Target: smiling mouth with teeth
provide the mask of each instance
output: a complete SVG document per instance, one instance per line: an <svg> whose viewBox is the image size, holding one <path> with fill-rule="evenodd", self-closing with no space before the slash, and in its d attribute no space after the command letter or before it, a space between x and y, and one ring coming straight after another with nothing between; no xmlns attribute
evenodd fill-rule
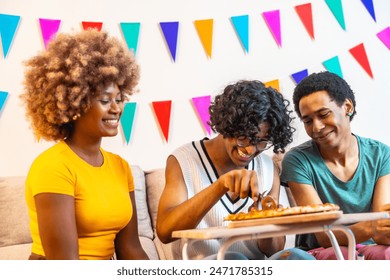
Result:
<svg viewBox="0 0 390 280"><path fill-rule="evenodd" d="M111 124L117 124L118 123L118 119L111 119L109 120L104 120L104 122Z"/></svg>
<svg viewBox="0 0 390 280"><path fill-rule="evenodd" d="M239 150L241 149L237 149L239 156L246 158L250 158L251 156L252 155L248 155L244 153L241 151Z"/></svg>

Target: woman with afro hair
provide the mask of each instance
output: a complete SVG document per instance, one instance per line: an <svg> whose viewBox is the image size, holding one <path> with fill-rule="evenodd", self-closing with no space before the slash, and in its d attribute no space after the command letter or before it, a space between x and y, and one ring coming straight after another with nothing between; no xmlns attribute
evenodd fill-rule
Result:
<svg viewBox="0 0 390 280"><path fill-rule="evenodd" d="M278 201L280 189L279 173L271 158L262 152L272 147L275 153L284 152L285 147L292 142L293 133L291 112L288 108L289 102L277 91L256 80L243 80L225 87L222 93L216 96L209 109L210 115L210 126L217 135L211 139L206 138L183 145L174 151L167 159L165 179L166 183L159 204L157 224L157 233L161 241L165 243L173 242L172 232L178 230L222 226L224 217L232 213L245 212L257 202L260 194L267 192ZM285 245L285 236L272 238L237 242L231 246L232 250L225 255L225 259L314 259L312 256L301 250L294 248L281 251ZM189 257L196 259L215 259L222 240L206 240L189 247ZM172 247L174 256L180 258L180 245L177 241Z"/></svg>
<svg viewBox="0 0 390 280"><path fill-rule="evenodd" d="M129 164L119 156L104 150L101 146L102 138L117 136L119 123L125 101L133 93L139 79L139 68L132 54L118 39L109 36L105 31L90 30L66 34L57 34L49 44L47 49L26 62L24 89L21 98L26 108L26 114L37 138L55 142L54 145L39 155L31 165L26 181L26 197L30 221L30 228L33 241L31 259L111 259L115 257L119 259L149 259L139 242L134 192L134 182Z"/></svg>

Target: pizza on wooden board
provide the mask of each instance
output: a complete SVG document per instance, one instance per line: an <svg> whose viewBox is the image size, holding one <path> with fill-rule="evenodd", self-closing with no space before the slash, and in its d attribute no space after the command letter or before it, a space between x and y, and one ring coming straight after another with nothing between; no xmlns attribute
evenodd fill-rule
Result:
<svg viewBox="0 0 390 280"><path fill-rule="evenodd" d="M323 204L316 204L303 206L285 207L281 207L273 209L260 210L253 208L246 213L245 212L241 212L234 214L230 214L223 220L230 221L248 220L255 219L268 218L295 215L324 212L332 211L336 211L340 209L338 205L330 203L325 203Z"/></svg>

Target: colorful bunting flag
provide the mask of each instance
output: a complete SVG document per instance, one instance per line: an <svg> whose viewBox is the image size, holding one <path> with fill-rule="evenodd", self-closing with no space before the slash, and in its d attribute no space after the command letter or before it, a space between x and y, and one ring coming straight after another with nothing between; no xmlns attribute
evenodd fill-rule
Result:
<svg viewBox="0 0 390 280"><path fill-rule="evenodd" d="M366 53L365 48L363 43L360 44L354 47L349 50L352 55L367 73L371 78L374 78L372 73L368 58Z"/></svg>
<svg viewBox="0 0 390 280"><path fill-rule="evenodd" d="M262 14L273 36L279 47L283 46L282 45L281 33L280 16L280 11L278 10L275 10L271 11L263 12Z"/></svg>
<svg viewBox="0 0 390 280"><path fill-rule="evenodd" d="M163 32L165 40L168 46L173 60L175 61L176 59L176 53L178 34L179 22L162 22L161 21L160 26Z"/></svg>
<svg viewBox="0 0 390 280"><path fill-rule="evenodd" d="M295 9L303 24L305 28L309 34L312 39L314 39L314 29L313 25L312 8L311 3L306 3L308 4L304 4L295 6Z"/></svg>
<svg viewBox="0 0 390 280"><path fill-rule="evenodd" d="M40 18L39 20L41 31L45 49L46 49L49 42L55 35L58 32L61 21L62 20L50 19L44 19Z"/></svg>
<svg viewBox="0 0 390 280"><path fill-rule="evenodd" d="M128 49L133 51L134 55L135 57L137 52L138 43L140 28L140 23L138 22L131 23L129 22L121 22L120 25L121 29L127 45Z"/></svg>
<svg viewBox="0 0 390 280"><path fill-rule="evenodd" d="M267 87L271 87L278 91L279 92L280 92L280 88L279 81L280 80L276 79L271 81L265 82L265 86Z"/></svg>
<svg viewBox="0 0 390 280"><path fill-rule="evenodd" d="M194 106L197 112L197 114L200 119L202 123L204 128L208 134L209 135L211 135L211 129L208 123L210 120L209 108L211 100L211 96L209 95L207 96L193 97L192 100Z"/></svg>
<svg viewBox="0 0 390 280"><path fill-rule="evenodd" d="M342 78L343 78L343 74L341 68L338 56L335 56L323 62L324 67L330 72L336 74Z"/></svg>
<svg viewBox="0 0 390 280"><path fill-rule="evenodd" d="M235 16L231 17L231 20L236 32L239 39L243 47L248 54L249 50L249 16L247 15L243 15L241 16Z"/></svg>
<svg viewBox="0 0 390 280"><path fill-rule="evenodd" d="M376 18L374 8L373 1L371 0L361 0L367 10L370 14L374 21L376 22Z"/></svg>
<svg viewBox="0 0 390 280"><path fill-rule="evenodd" d="M3 55L5 59L6 58L17 29L20 20L20 16L5 14L0 14L0 34L3 51Z"/></svg>
<svg viewBox="0 0 390 280"><path fill-rule="evenodd" d="M6 100L8 96L8 92L0 91L0 113L1 113Z"/></svg>
<svg viewBox="0 0 390 280"><path fill-rule="evenodd" d="M168 142L169 130L170 125L171 107L172 102L173 101L170 100L166 101L156 101L152 102L152 105L156 116L159 123L160 128L163 134L166 141Z"/></svg>
<svg viewBox="0 0 390 280"><path fill-rule="evenodd" d="M132 130L135 117L136 105L138 105L134 102L129 102L125 103L123 112L120 120L122 129L126 140L126 144L130 143L129 142Z"/></svg>
<svg viewBox="0 0 390 280"><path fill-rule="evenodd" d="M208 57L211 58L212 54L212 49L213 29L213 19L206 19L204 20L195 20L194 23L196 29L204 49Z"/></svg>
<svg viewBox="0 0 390 280"><path fill-rule="evenodd" d="M92 29L98 29L96 30L101 31L103 23L101 22L96 22L82 21L82 24L83 30Z"/></svg>
<svg viewBox="0 0 390 280"><path fill-rule="evenodd" d="M376 34L379 39L386 45L389 50L390 50L390 27L386 27L386 28Z"/></svg>
<svg viewBox="0 0 390 280"><path fill-rule="evenodd" d="M299 84L300 81L304 79L304 78L308 76L308 71L309 70L306 69L302 70L298 72L294 73L291 75L295 83L295 84Z"/></svg>
<svg viewBox="0 0 390 280"><path fill-rule="evenodd" d="M345 25L343 9L342 4L342 0L325 0L325 1L341 27L345 30L346 30L346 25Z"/></svg>

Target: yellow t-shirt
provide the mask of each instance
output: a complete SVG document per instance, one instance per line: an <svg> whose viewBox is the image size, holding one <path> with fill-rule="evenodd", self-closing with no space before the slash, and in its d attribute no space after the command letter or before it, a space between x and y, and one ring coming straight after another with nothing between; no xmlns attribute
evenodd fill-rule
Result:
<svg viewBox="0 0 390 280"><path fill-rule="evenodd" d="M76 155L65 142L61 141L37 157L31 167L26 180L26 198L30 220L30 228L33 241L32 252L40 255L45 256L40 239L34 196L40 193L55 193L73 196L75 201L75 211L78 230L79 259L110 259L115 252L114 241L117 233L128 224L132 216L132 206L129 193L134 191L134 183L132 174L128 163L119 156L101 149L104 159L103 165L99 167L92 166Z"/></svg>

